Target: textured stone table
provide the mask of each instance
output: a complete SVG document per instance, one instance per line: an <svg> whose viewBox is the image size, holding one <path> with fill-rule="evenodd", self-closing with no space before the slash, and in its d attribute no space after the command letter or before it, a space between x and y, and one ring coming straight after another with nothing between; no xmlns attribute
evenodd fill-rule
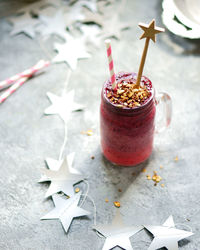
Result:
<svg viewBox="0 0 200 250"><path fill-rule="evenodd" d="M162 224L172 214L176 223L191 227L195 235L186 240L182 240L179 245L181 250L198 250L200 243L199 231L200 227L200 177L199 162L200 132L199 128L200 120L199 110L200 104L199 41L191 41L176 37L168 32L159 36L157 44L151 43L145 68L145 75L149 76L157 90L169 92L173 100L173 118L171 126L163 135L156 135L154 151L148 162L137 167L133 168L114 167L104 160L100 152L99 137L99 112L100 94L102 83L108 76L107 62L103 42L99 50L95 50L91 59L79 61L77 70L72 73L67 90L75 89L75 100L87 107L83 112L74 113L70 119L68 128L69 140L63 153L75 152L74 167L86 175L90 186L89 195L94 199L97 209L97 223L110 223L116 211L112 201L118 200L122 203L120 210L124 220L128 224ZM44 74L32 79L0 106L0 198L0 249L24 250L29 249L44 249L97 250L102 248L105 239L98 237L92 229L93 221L93 216L74 220L67 236L59 221L40 221L40 217L53 208L52 199L43 199L48 185L36 183L40 177L40 169L45 167L44 158L49 157L57 159L64 139L64 125L58 116L44 116L42 111L50 105L45 93L49 91L59 95L63 92L68 69L65 64L52 65ZM155 17L158 25L162 26L161 17L161 1L137 1L128 0L126 10L120 18L132 22L132 28L123 32L121 41L113 41L113 50L116 70L137 71L144 43L138 39L141 33L137 25L138 21L148 22ZM32 65L42 58L46 58L44 52L38 44L38 39L33 40L22 34L11 38L9 34L11 27L6 20L7 13L13 13L15 9L13 5L9 5L9 1L2 1L0 28L0 81ZM152 239L151 235L143 231L130 238L134 249L147 249ZM153 182L146 179L147 174L151 175L156 169L163 179L164 187L154 186ZM84 208L93 212L93 206L89 199L85 201ZM93 129L95 135L89 137L80 133L89 129ZM78 186L85 192L86 187L83 183ZM47 47L52 48L51 41L46 41ZM147 172L143 173L141 168L146 168ZM174 160L177 155L179 159L176 163ZM90 159L93 154L95 159ZM109 202L104 202L107 197Z"/></svg>

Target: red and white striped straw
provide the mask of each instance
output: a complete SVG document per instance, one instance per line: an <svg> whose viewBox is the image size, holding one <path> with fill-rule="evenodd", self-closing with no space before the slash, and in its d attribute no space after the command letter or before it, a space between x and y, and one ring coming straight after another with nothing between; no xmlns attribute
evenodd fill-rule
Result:
<svg viewBox="0 0 200 250"><path fill-rule="evenodd" d="M2 103L13 93L29 79L34 73L43 68L48 66L50 62L42 60L40 61L33 67L27 70L25 75L27 76L22 77L19 79L9 88L0 96L0 104ZM30 74L27 74L28 73Z"/></svg>
<svg viewBox="0 0 200 250"><path fill-rule="evenodd" d="M107 54L109 66L110 75L111 79L112 89L115 89L116 85L117 85L114 71L114 67L112 55L111 45L111 41L109 39L105 40L105 41L107 52Z"/></svg>
<svg viewBox="0 0 200 250"><path fill-rule="evenodd" d="M46 61L42 60L40 61L34 66L29 69L26 70L11 77L5 80L0 82L0 90L4 89L8 87L21 78L26 77L30 77L39 70L44 67L49 65L49 63L50 62L44 62ZM48 65L46 65L47 63Z"/></svg>

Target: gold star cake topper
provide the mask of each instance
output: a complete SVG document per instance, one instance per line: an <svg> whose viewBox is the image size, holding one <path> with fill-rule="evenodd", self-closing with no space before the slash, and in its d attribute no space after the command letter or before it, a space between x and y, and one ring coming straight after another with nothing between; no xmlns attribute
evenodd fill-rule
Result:
<svg viewBox="0 0 200 250"><path fill-rule="evenodd" d="M146 57L149 44L150 39L155 42L156 42L156 37L155 35L157 34L166 31L162 28L158 27L155 26L155 21L154 19L148 24L139 23L139 26L144 32L140 38L141 39L146 38L145 44L141 60L139 69L135 86L137 88L139 88L142 75L143 70Z"/></svg>

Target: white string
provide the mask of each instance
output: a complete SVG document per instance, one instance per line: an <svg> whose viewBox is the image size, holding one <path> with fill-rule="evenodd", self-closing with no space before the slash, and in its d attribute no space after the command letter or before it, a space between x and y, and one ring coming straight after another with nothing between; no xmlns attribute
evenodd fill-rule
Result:
<svg viewBox="0 0 200 250"><path fill-rule="evenodd" d="M85 202L87 195L88 197L89 189L89 185L88 181L84 180L82 181L87 185L87 189L85 193L86 194L84 194L81 196L85 196L84 197L80 205L80 208L84 203Z"/></svg>
<svg viewBox="0 0 200 250"><path fill-rule="evenodd" d="M64 129L65 133L64 131L65 134L63 144L60 151L59 158L59 162L62 158L62 157L66 143L67 143L68 136L67 129L67 125L64 121Z"/></svg>
<svg viewBox="0 0 200 250"><path fill-rule="evenodd" d="M94 209L94 215L93 213L94 220L94 224L96 227L96 217L97 209L94 201L91 197L87 195L87 196L84 194L80 195L83 196L87 198L89 198L93 205ZM80 206L81 208L82 204L82 202Z"/></svg>
<svg viewBox="0 0 200 250"><path fill-rule="evenodd" d="M69 82L69 80L71 76L72 71L69 67L68 70L66 80L64 84L64 86L62 96L66 93L67 86Z"/></svg>

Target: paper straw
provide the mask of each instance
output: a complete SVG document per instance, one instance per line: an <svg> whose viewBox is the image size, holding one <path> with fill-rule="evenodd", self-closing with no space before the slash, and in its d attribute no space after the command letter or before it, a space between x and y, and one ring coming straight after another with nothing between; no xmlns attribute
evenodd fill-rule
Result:
<svg viewBox="0 0 200 250"><path fill-rule="evenodd" d="M0 96L0 104L2 103L12 94L21 86L36 72L41 69L49 65L49 62L46 62L42 60L40 61L33 67L27 70L25 75L27 76L22 77L19 79L9 88Z"/></svg>
<svg viewBox="0 0 200 250"><path fill-rule="evenodd" d="M39 70L44 67L49 65L49 62L45 62L44 60L40 60L37 64L29 69L26 70L9 78L5 80L0 82L0 90L4 89L8 87L21 78L26 77L30 77Z"/></svg>
<svg viewBox="0 0 200 250"><path fill-rule="evenodd" d="M109 66L110 75L111 79L112 89L115 89L117 83L116 82L115 74L114 71L114 67L112 55L111 45L111 41L108 39L106 40L105 41L107 52L107 54Z"/></svg>

